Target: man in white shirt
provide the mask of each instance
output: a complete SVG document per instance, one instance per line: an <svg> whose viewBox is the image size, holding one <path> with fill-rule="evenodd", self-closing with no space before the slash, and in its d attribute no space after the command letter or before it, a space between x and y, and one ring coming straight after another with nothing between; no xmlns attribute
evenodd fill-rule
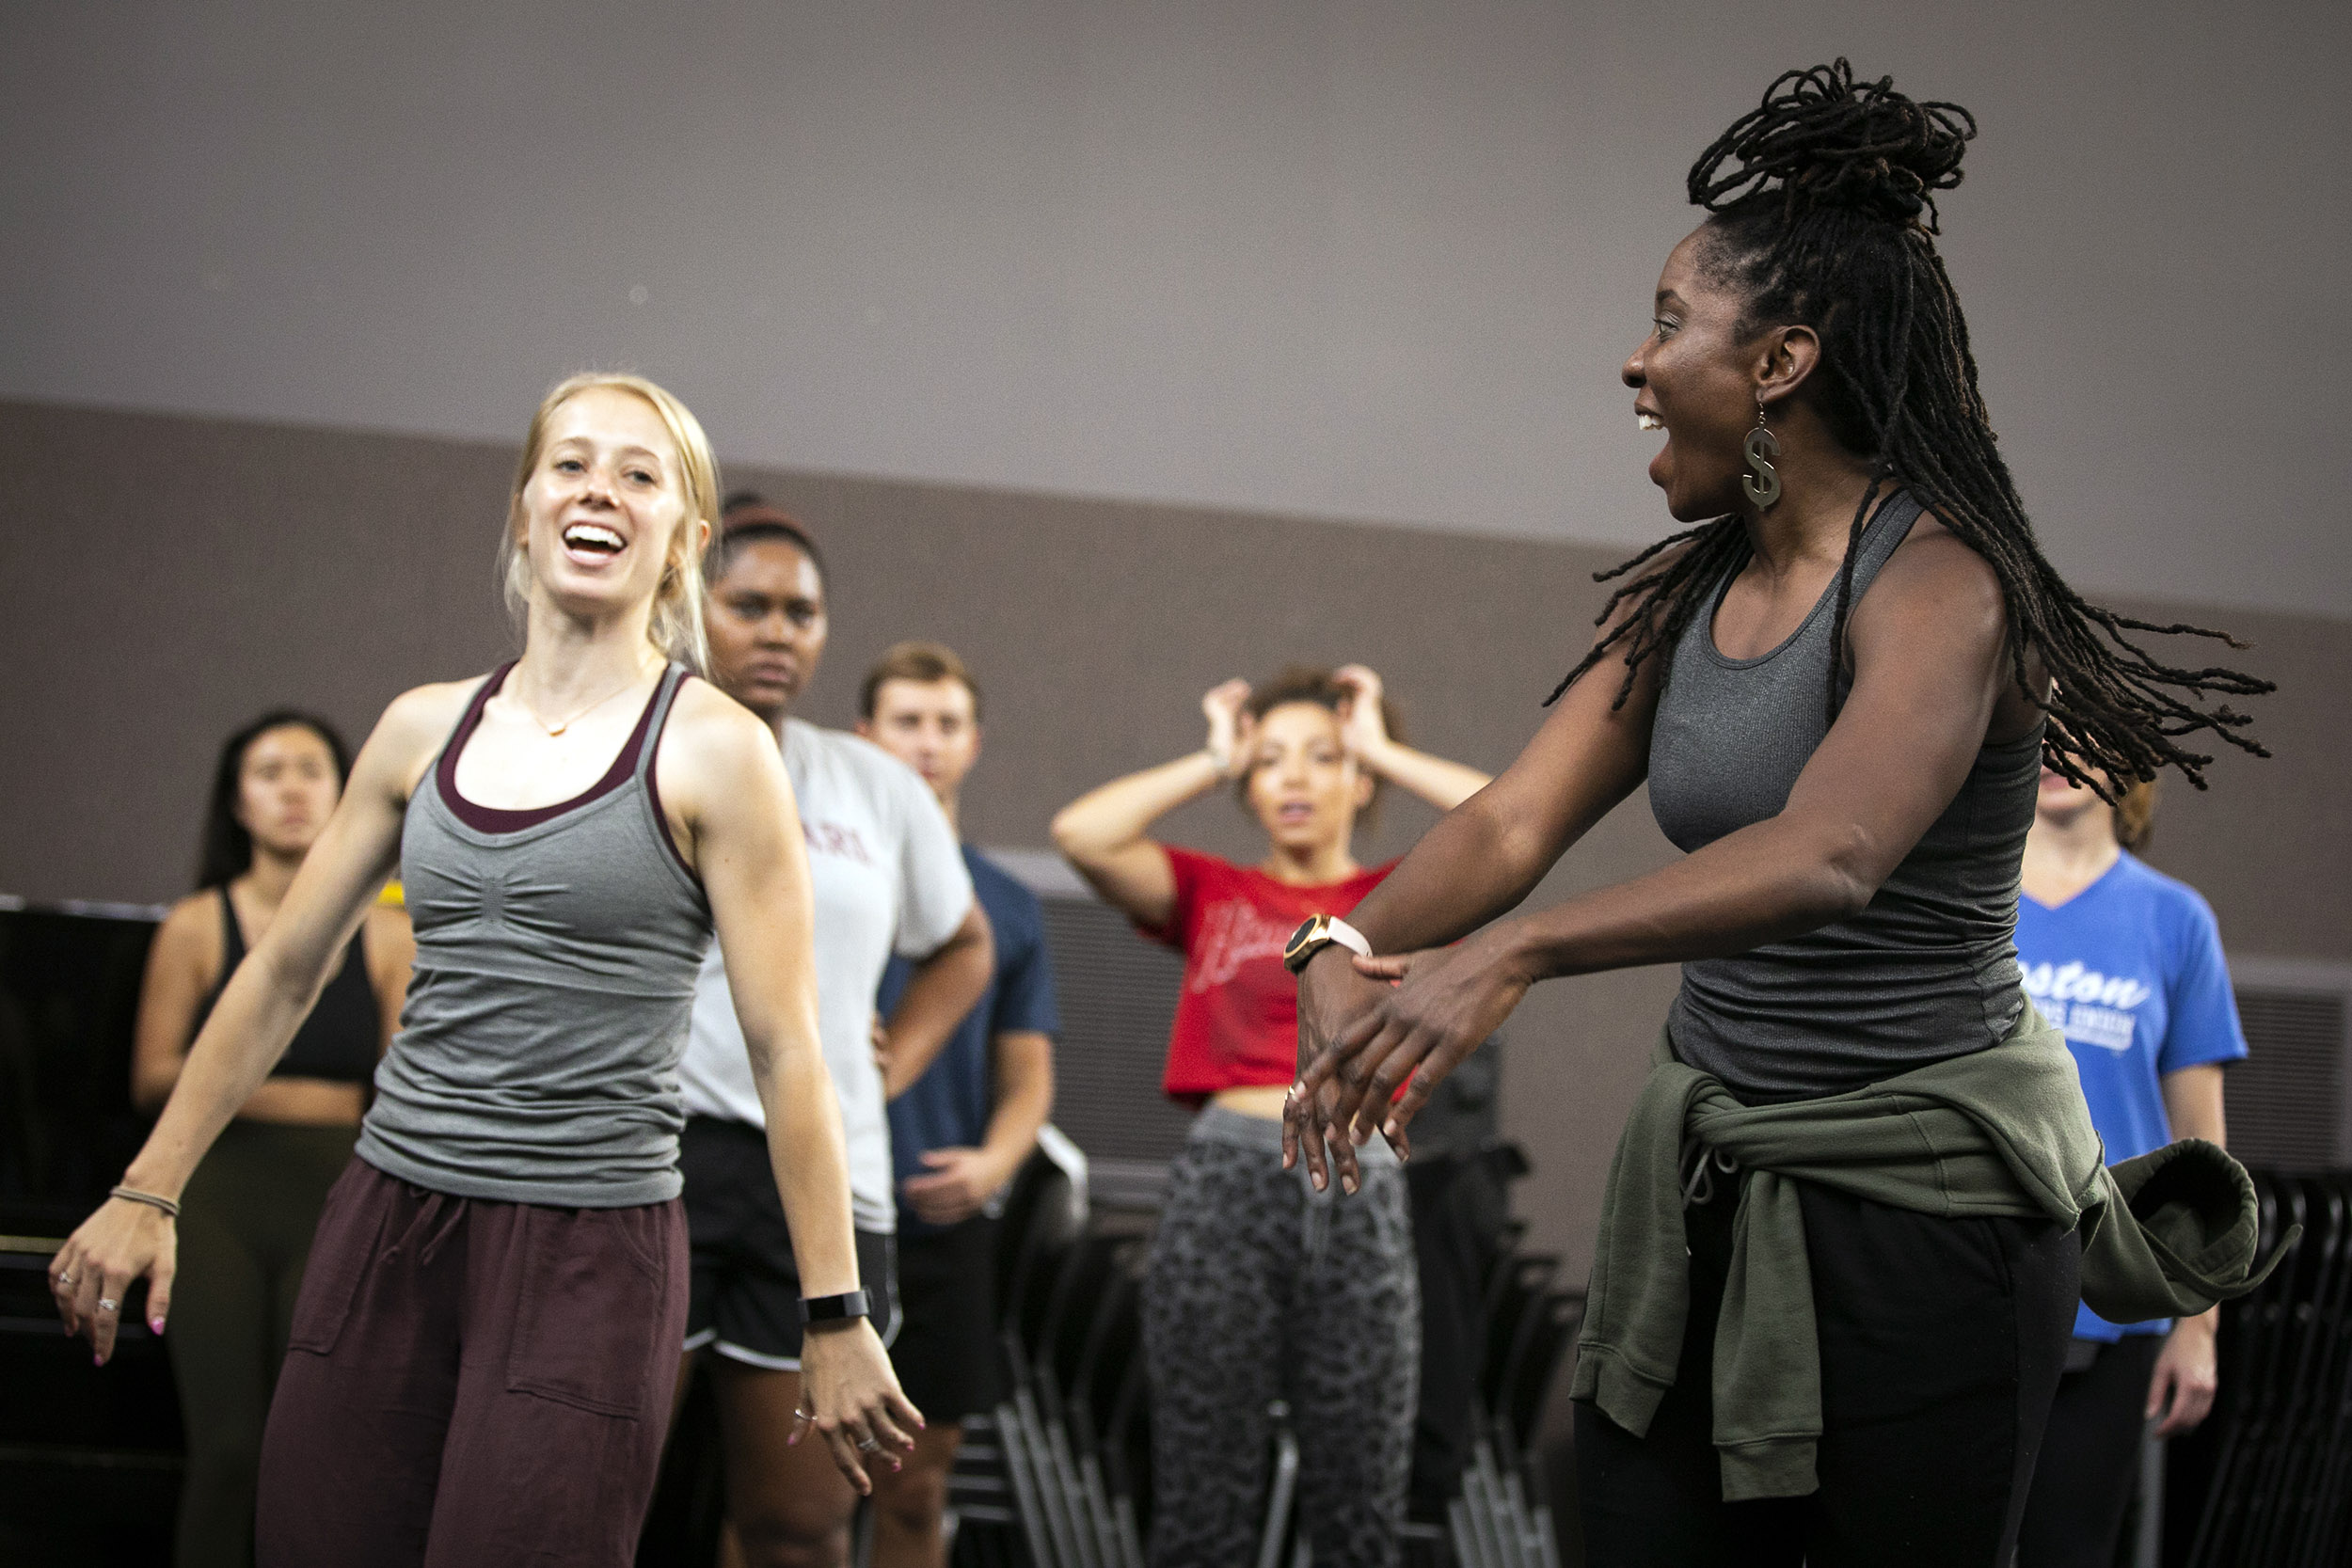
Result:
<svg viewBox="0 0 2352 1568"><path fill-rule="evenodd" d="M862 1277L874 1323L887 1341L896 1326L891 1244L897 1218L885 1100L920 1075L985 990L993 969L993 948L953 830L920 777L870 742L787 717L819 661L828 632L823 560L803 525L755 498L732 498L706 568L713 681L776 729L804 829L813 890L820 1039L841 1104ZM680 1075L690 1118L680 1146L692 1264L687 1354L710 1347L724 1440L728 1522L747 1564L847 1564L853 1495L818 1443L791 1444L800 1395L801 1289L764 1140L764 1120L716 945L704 962ZM914 960L914 975L889 1020L887 1069L875 1052L873 996L893 954Z"/></svg>

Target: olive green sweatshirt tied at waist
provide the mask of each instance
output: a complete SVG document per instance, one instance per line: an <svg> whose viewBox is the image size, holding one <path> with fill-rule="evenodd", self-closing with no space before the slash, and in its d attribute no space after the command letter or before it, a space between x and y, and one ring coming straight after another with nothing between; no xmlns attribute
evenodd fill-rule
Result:
<svg viewBox="0 0 2352 1568"><path fill-rule="evenodd" d="M2016 1030L1998 1046L1926 1066L1847 1094L1771 1105L1745 1107L1715 1077L1677 1062L1664 1035L1610 1168L1573 1391L1639 1437L1677 1374L1688 1310L1690 1260L1684 1231L1683 1151L1727 1160L1745 1172L1712 1357L1713 1430L1725 1501L1804 1495L1816 1490L1815 1453L1821 1428L1819 1351L1804 1228L1796 1182L1809 1181L1883 1205L1948 1217L2045 1217L2082 1235L2082 1298L2102 1316L2120 1323L2195 1314L2255 1288L2285 1247L2257 1265L2257 1199L2244 1169L2216 1145L2191 1138L2107 1168L2062 1036L2029 1006Z"/></svg>

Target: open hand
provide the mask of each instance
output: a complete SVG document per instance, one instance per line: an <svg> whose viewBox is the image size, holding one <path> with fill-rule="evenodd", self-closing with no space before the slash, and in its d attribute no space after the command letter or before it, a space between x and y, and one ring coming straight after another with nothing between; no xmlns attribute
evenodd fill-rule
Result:
<svg viewBox="0 0 2352 1568"><path fill-rule="evenodd" d="M1343 1190L1354 1191L1354 1149L1382 1132L1403 1156L1410 1152L1406 1130L1442 1079L1499 1028L1524 996L1533 979L1512 955L1508 924L1503 922L1455 946L1401 955L1351 958L1350 968L1361 980L1393 985L1333 1035L1302 1071L1285 1111L1286 1160L1295 1120L1308 1151L1310 1173L1319 1190L1326 1182L1317 1147L1327 1139L1341 1163ZM1301 986L1302 1050L1306 1032L1307 994ZM1326 957L1319 953L1310 974Z"/></svg>
<svg viewBox="0 0 2352 1568"><path fill-rule="evenodd" d="M902 1456L915 1448L913 1433L925 1425L921 1413L904 1397L883 1347L869 1320L861 1318L835 1326L811 1326L803 1331L802 1352L803 1409L808 1414L796 1420L787 1443L796 1444L812 1430L825 1441L838 1467L860 1496L870 1495L873 1487L865 1465L880 1457L896 1469L902 1467Z"/></svg>
<svg viewBox="0 0 2352 1568"><path fill-rule="evenodd" d="M1391 743L1382 706L1383 686L1380 675L1363 664L1348 664L1334 671L1332 679L1349 694L1340 712L1343 746L1363 766L1372 767Z"/></svg>
<svg viewBox="0 0 2352 1568"><path fill-rule="evenodd" d="M1245 679L1230 679L1204 694L1201 705L1208 730L1204 748L1216 762L1222 776L1232 780L1247 771L1255 736L1256 721L1244 710L1252 689Z"/></svg>
<svg viewBox="0 0 2352 1568"><path fill-rule="evenodd" d="M147 1310L151 1332L164 1332L176 1268L176 1226L171 1217L154 1207L112 1197L78 1227L50 1261L49 1281L67 1333L87 1338L100 1366L110 1359L130 1286L142 1276L150 1279Z"/></svg>

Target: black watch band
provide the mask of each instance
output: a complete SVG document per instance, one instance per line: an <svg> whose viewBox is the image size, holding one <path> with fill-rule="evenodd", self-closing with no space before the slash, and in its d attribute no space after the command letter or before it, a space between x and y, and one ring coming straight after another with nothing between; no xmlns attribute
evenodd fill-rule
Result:
<svg viewBox="0 0 2352 1568"><path fill-rule="evenodd" d="M803 1324L822 1323L871 1316L867 1293L863 1288L841 1294L802 1299L800 1303L800 1317Z"/></svg>

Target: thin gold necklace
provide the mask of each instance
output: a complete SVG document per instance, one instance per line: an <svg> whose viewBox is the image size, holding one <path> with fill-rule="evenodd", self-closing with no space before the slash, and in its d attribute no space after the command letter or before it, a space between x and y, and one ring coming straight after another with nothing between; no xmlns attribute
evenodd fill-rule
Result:
<svg viewBox="0 0 2352 1568"><path fill-rule="evenodd" d="M643 678L646 666L643 662L624 684L555 723L550 724L526 701L516 696L517 704L550 738L560 736L575 722L633 689Z"/></svg>

